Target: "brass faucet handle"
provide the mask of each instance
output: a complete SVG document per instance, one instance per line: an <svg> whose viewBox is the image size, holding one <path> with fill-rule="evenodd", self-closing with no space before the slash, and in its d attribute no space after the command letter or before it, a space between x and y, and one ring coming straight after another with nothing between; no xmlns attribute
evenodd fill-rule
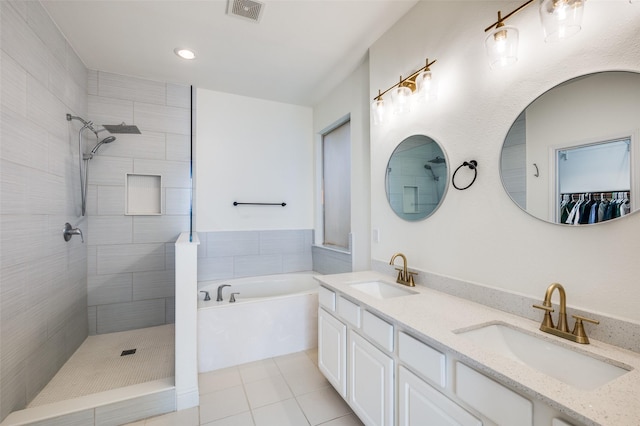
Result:
<svg viewBox="0 0 640 426"><path fill-rule="evenodd" d="M584 321L590 322L595 324L599 324L599 321L578 315L572 315L575 320L575 324L572 333L577 343L588 344L589 340L584 329L583 322Z"/></svg>
<svg viewBox="0 0 640 426"><path fill-rule="evenodd" d="M395 268L398 272L397 281L399 282L403 282L407 279L406 278L404 274L404 270L401 268Z"/></svg>
<svg viewBox="0 0 640 426"><path fill-rule="evenodd" d="M418 273L416 272L407 271L407 275L406 279L408 282L409 286L415 286L414 277L414 275L418 275Z"/></svg>
<svg viewBox="0 0 640 426"><path fill-rule="evenodd" d="M597 324L601 323L597 320L591 319L583 316L577 315L572 315L573 318L577 320L575 321L584 321L592 323L597 325Z"/></svg>
<svg viewBox="0 0 640 426"><path fill-rule="evenodd" d="M535 308L547 311L549 313L554 312L554 308L550 306L548 306L533 304L535 305L531 305Z"/></svg>

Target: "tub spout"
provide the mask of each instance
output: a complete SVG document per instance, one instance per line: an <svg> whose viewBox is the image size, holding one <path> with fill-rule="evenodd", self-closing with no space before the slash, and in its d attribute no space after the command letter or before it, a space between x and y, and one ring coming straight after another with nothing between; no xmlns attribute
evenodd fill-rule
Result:
<svg viewBox="0 0 640 426"><path fill-rule="evenodd" d="M226 287L230 287L230 285L228 284L223 284L217 287L217 297L216 301L221 302L219 301L223 301L222 292L223 288Z"/></svg>

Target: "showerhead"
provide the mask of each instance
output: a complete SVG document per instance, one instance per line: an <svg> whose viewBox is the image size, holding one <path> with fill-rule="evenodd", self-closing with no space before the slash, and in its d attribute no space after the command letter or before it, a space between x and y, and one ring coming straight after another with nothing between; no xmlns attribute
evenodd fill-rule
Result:
<svg viewBox="0 0 640 426"><path fill-rule="evenodd" d="M430 165L426 164L425 163L424 168L430 171L435 181L439 181L439 177L437 176L433 170L433 169Z"/></svg>
<svg viewBox="0 0 640 426"><path fill-rule="evenodd" d="M447 161L443 158L439 156L436 156L435 158L428 161L428 162L436 164L441 164L446 162Z"/></svg>
<svg viewBox="0 0 640 426"><path fill-rule="evenodd" d="M91 151L90 155L88 156L92 157L98 151L99 147L103 144L107 144L112 142L116 140L116 137L114 136L108 136L95 145L95 146Z"/></svg>
<svg viewBox="0 0 640 426"><path fill-rule="evenodd" d="M141 134L141 133L137 126L133 125L128 125L123 122L121 124L115 125L102 125L102 127L112 134Z"/></svg>

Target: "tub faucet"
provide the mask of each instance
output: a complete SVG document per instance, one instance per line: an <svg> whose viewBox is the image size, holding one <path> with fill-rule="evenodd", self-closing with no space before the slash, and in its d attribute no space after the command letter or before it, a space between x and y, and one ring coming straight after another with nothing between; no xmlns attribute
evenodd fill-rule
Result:
<svg viewBox="0 0 640 426"><path fill-rule="evenodd" d="M208 291L200 291L201 293L205 293L204 300L205 301L209 301L210 299L211 301L210 296Z"/></svg>
<svg viewBox="0 0 640 426"><path fill-rule="evenodd" d="M569 333L566 310L566 293L563 286L558 283L553 283L547 287L544 300L542 305L533 305L534 308L540 309L546 311L539 330L579 343L588 344L589 340L584 330L583 321L599 324L599 321L588 318L578 315L571 315L575 320L573 331ZM554 311L551 300L553 293L557 288L560 298L560 304L558 316L558 323L555 327L553 321L551 314Z"/></svg>
<svg viewBox="0 0 640 426"><path fill-rule="evenodd" d="M392 256L389 264L394 265L395 258L399 256L403 259L403 269L396 268L398 271L398 276L396 282L402 284L412 287L415 286L413 275L416 275L418 273L409 272L407 268L407 260L405 255L401 253L397 253Z"/></svg>
<svg viewBox="0 0 640 426"><path fill-rule="evenodd" d="M229 287L231 286L227 284L223 284L217 287L217 297L216 301L221 302L219 301L223 301L222 292L223 288L225 287Z"/></svg>
<svg viewBox="0 0 640 426"><path fill-rule="evenodd" d="M236 300L235 296L241 293L237 292L233 293L232 291L229 301L229 303L235 303L236 301Z"/></svg>

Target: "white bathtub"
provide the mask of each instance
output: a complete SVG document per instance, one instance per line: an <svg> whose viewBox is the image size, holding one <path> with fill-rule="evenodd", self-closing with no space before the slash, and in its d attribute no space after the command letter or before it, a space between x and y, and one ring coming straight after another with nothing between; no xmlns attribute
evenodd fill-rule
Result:
<svg viewBox="0 0 640 426"><path fill-rule="evenodd" d="M209 291L212 301L204 301L204 294L199 292L198 303L198 356L199 372L204 372L314 348L317 346L317 331L318 283L313 277L314 273L293 273L275 275L203 282L198 283L198 291ZM216 302L217 289L220 284L231 284L223 289L223 302ZM235 303L229 303L231 292L238 293Z"/></svg>

